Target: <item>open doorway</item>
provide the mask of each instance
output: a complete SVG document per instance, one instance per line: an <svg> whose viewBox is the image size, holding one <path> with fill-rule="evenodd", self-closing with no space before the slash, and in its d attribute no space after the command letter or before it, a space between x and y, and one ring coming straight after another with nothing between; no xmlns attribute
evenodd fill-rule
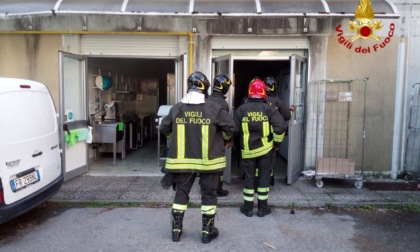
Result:
<svg viewBox="0 0 420 252"><path fill-rule="evenodd" d="M233 62L233 70L235 83L235 87L233 97L233 108L239 107L243 98L247 96L248 86L249 82L255 77L257 76L264 80L265 77L272 76L277 80L276 94L283 102L287 106L289 106L290 94L290 88L289 84L290 80L290 64L289 60L245 60L235 59ZM286 137L283 142L276 162L275 173L275 178L283 180L287 175L288 142L288 137ZM236 164L236 167L232 167L232 174L240 174L240 164L239 160L240 154L237 147L232 156L232 164Z"/></svg>
<svg viewBox="0 0 420 252"><path fill-rule="evenodd" d="M117 122L122 123L123 128L117 127L123 137L117 137L116 150L116 159L114 155L114 144L96 139L90 146L89 157L90 162L89 173L93 175L136 175L140 173L143 175L160 173L157 155L158 142L155 118L160 105L175 104L176 68L177 61L173 59L120 58L116 57L88 57L87 81L89 97L88 102L89 115L93 125L97 127L110 123ZM105 89L98 86L97 79L104 75L112 78L112 87Z"/></svg>
<svg viewBox="0 0 420 252"><path fill-rule="evenodd" d="M293 104L296 107L292 117L288 124L287 135L282 145L279 157L283 159L276 163L281 167L276 169L276 177L283 177L285 166L287 171L286 180L286 184L291 184L300 176L303 169L304 147L305 104L306 100L307 68L307 61L305 57L295 54L291 54L286 61L284 58L274 59L266 59L255 57L244 58L230 54L222 55L212 58L212 77L222 73L231 76L235 84L229 91L226 99L232 111L236 108L247 94L247 89L249 81L256 76L263 78L267 75L274 75L280 83L277 96L284 100L285 105ZM226 168L224 172L224 181L229 183L232 176L242 176L242 172L240 168L240 151L237 147L237 142L232 149L226 149L226 155L227 161Z"/></svg>

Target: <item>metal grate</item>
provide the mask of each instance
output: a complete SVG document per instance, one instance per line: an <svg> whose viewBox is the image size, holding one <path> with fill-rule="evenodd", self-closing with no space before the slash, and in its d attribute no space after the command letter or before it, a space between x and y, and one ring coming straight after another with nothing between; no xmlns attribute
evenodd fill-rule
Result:
<svg viewBox="0 0 420 252"><path fill-rule="evenodd" d="M315 152L316 162L316 168L315 172L317 181L317 186L321 187L322 183L318 184L323 177L340 178L354 178L358 180L362 179L363 174L365 122L365 114L366 92L367 79L360 78L351 80L322 80L316 83L317 100L316 123L316 140L315 149L310 152ZM361 187L361 183L357 183L356 187Z"/></svg>
<svg viewBox="0 0 420 252"><path fill-rule="evenodd" d="M416 179L420 179L420 83L415 83L412 87L412 93L410 103L410 109L409 118L408 131L406 143L405 161L404 168L404 173L412 178Z"/></svg>
<svg viewBox="0 0 420 252"><path fill-rule="evenodd" d="M322 148L322 152L318 153L317 157L333 158L352 159L354 160L358 169L361 170L363 165L364 129L365 101L365 93L366 89L364 81L325 81L320 83L319 102L323 111L318 111L318 128L323 131L322 140L318 142L318 147Z"/></svg>

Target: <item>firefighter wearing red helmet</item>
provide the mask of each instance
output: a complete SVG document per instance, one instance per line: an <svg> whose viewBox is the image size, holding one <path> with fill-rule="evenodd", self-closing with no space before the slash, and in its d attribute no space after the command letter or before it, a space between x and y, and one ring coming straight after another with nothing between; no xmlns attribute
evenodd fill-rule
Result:
<svg viewBox="0 0 420 252"><path fill-rule="evenodd" d="M226 168L225 143L230 141L236 130L233 120L225 110L218 104L211 101L204 101L210 84L205 75L200 72L194 72L188 79L188 93L182 100L171 108L168 115L163 118L159 130L166 136L171 138L168 154L165 164L165 175L161 182L166 189L174 182L176 186L176 191L172 207L172 240L176 242L180 240L182 233L184 213L187 209L191 189L198 174L200 174L202 222L202 243L209 243L218 236L219 230L214 226L217 203L217 194L218 174Z"/></svg>
<svg viewBox="0 0 420 252"><path fill-rule="evenodd" d="M229 108L228 104L225 99L226 99L225 95L226 95L229 89L232 84L232 82L227 76L223 74L218 74L214 79L213 84L212 93L206 100L212 101L217 103L222 106L223 110L224 110L229 113ZM217 194L219 197L223 197L228 195L229 191L223 189L223 173L222 171L219 175L219 180L218 185Z"/></svg>
<svg viewBox="0 0 420 252"><path fill-rule="evenodd" d="M258 209L257 216L263 217L271 213L271 209L268 205L268 196L273 156L283 139L285 130L285 123L283 118L277 109L266 103L265 99L267 95L266 87L263 81L259 79L253 79L249 85L248 92L248 101L240 106L234 113L235 126L239 129L241 153L242 162L241 162L244 173L245 182L243 190L244 203L240 208L240 212L249 217L253 217L254 198L254 194L257 193L258 205ZM254 186L255 173L257 166L259 169L258 184L256 190Z"/></svg>

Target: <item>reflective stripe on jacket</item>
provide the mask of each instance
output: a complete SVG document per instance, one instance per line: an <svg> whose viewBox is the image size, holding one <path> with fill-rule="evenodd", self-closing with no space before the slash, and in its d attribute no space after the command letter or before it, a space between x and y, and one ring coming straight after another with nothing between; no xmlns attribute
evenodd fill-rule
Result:
<svg viewBox="0 0 420 252"><path fill-rule="evenodd" d="M171 135L171 142L169 148L168 156L166 160L165 169L169 172L214 172L223 170L226 166L225 146L224 141L230 140L235 132L235 125L228 113L223 110L221 106L211 101L206 101L206 104L191 104L179 103L173 106L167 116L163 118L159 130L167 136Z"/></svg>
<svg viewBox="0 0 420 252"><path fill-rule="evenodd" d="M246 159L258 157L265 155L275 146L279 145L283 139L282 135L285 130L285 123L283 118L275 107L272 107L263 100L261 99L249 99L249 101L238 108L234 114L234 120L237 127L240 131L240 137L242 158Z"/></svg>

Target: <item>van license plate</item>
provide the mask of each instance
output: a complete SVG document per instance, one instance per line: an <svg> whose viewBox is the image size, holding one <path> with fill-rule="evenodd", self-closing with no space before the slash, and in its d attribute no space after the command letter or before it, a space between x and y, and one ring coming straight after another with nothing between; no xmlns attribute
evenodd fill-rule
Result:
<svg viewBox="0 0 420 252"><path fill-rule="evenodd" d="M33 172L21 177L14 179L10 181L11 187L13 192L15 192L26 187L27 186L31 184L37 183L40 179L39 171L37 170Z"/></svg>

